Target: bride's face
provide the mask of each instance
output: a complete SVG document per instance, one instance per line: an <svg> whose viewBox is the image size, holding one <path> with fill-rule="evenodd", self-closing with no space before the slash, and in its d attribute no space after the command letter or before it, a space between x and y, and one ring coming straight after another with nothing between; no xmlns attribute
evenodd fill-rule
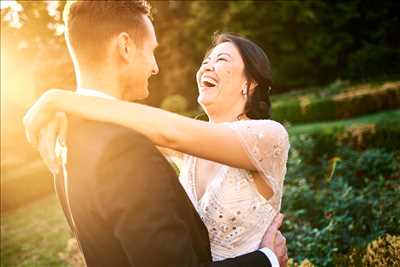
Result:
<svg viewBox="0 0 400 267"><path fill-rule="evenodd" d="M206 112L210 107L223 110L234 105L239 101L243 101L242 89L246 81L244 70L244 63L237 47L232 42L225 42L216 46L205 58L197 73L196 77L199 93L198 102Z"/></svg>

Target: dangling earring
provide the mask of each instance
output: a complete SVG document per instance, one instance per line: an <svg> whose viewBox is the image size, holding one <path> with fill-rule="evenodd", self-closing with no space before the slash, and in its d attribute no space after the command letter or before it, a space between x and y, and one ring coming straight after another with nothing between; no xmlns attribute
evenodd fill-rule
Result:
<svg viewBox="0 0 400 267"><path fill-rule="evenodd" d="M242 90L242 96L243 94L246 99L248 94L248 89L247 82L245 82L245 83Z"/></svg>

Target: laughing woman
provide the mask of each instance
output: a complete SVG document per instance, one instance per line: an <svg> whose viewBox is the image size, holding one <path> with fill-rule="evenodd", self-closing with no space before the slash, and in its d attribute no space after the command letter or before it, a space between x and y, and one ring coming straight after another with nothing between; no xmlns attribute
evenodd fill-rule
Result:
<svg viewBox="0 0 400 267"><path fill-rule="evenodd" d="M80 116L88 119L118 124L142 133L158 146L166 148L165 152L173 150L175 156L179 154L183 161L179 177L180 181L208 229L213 259L220 260L244 254L258 249L264 233L280 210L289 145L287 132L281 124L269 119L271 106L269 95L271 86L271 70L269 61L262 49L250 40L231 34L221 34L215 39L212 47L207 53L196 75L199 93L198 102L209 117L209 122L195 120L159 109L139 104L90 96L85 96L62 90L50 90L32 107L26 121L28 133L35 138L38 129L43 128L47 120L47 111L60 111Z"/></svg>

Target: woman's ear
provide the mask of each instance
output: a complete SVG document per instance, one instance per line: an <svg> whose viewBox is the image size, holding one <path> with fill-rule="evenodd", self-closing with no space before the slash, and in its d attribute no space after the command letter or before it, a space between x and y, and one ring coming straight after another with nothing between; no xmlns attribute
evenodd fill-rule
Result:
<svg viewBox="0 0 400 267"><path fill-rule="evenodd" d="M250 81L248 82L249 86L248 88L250 95L252 95L254 91L258 84L254 81Z"/></svg>
<svg viewBox="0 0 400 267"><path fill-rule="evenodd" d="M134 55L136 52L136 46L134 42L130 37L128 33L124 32L121 32L118 36L117 38L117 42L119 55L122 59L124 61L128 63L132 60Z"/></svg>

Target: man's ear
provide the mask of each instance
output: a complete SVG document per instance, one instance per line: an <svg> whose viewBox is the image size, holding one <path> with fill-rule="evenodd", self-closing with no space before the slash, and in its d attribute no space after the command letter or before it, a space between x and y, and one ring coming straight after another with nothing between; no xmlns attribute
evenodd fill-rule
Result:
<svg viewBox="0 0 400 267"><path fill-rule="evenodd" d="M129 62L133 59L132 54L136 53L136 46L132 39L130 38L129 34L125 32L121 32L118 36L117 38L117 42L119 54L122 59L127 62Z"/></svg>

